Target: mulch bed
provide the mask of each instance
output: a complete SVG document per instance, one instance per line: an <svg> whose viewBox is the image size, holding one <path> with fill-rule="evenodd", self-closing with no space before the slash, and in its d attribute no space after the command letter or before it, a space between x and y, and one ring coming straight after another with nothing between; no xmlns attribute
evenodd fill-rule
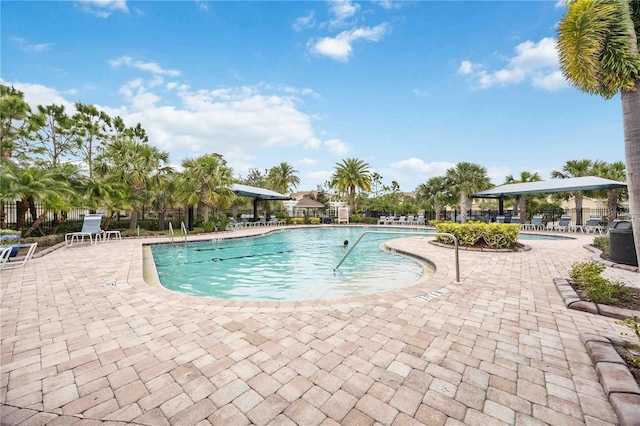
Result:
<svg viewBox="0 0 640 426"><path fill-rule="evenodd" d="M630 372L633 376L638 384L640 386L640 367L636 366L636 365L631 359L632 356L638 356L637 350L635 354L634 354L627 348L623 346L615 345L614 344L614 348L626 363L628 368Z"/></svg>
<svg viewBox="0 0 640 426"><path fill-rule="evenodd" d="M628 287L629 291L628 295L625 300L621 300L617 303L612 305L612 306L639 311L640 311L640 288ZM586 290L579 286L573 281L569 279L569 283L573 288L579 295L582 300L591 302L591 301Z"/></svg>

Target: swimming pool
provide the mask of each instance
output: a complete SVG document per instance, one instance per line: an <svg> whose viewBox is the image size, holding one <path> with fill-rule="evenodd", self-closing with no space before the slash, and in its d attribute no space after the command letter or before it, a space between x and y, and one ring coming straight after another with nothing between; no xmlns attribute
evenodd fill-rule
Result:
<svg viewBox="0 0 640 426"><path fill-rule="evenodd" d="M430 264L381 250L380 244L391 239L430 234L434 230L424 229L339 226L335 227L314 227L280 230L259 236L182 244L159 244L150 246L160 283L168 289L195 296L250 301L294 301L339 298L371 294L412 285L425 274L434 273ZM365 231L411 232L411 234L369 234L362 240L337 271L333 270L349 250L343 247L343 241L348 240L352 246ZM528 234L521 234L520 239L557 239L558 237Z"/></svg>
<svg viewBox="0 0 640 426"><path fill-rule="evenodd" d="M262 300L304 300L329 299L369 294L407 286L417 281L425 273L432 273L433 269L427 264L379 249L380 244L393 238L410 237L410 234L389 235L367 234L336 272L334 269L348 251L343 246L344 239L353 243L367 230L380 230L380 228L339 226L328 228L315 227L280 230L261 236L170 245L166 244L152 245L151 249L160 283L170 290L197 296L225 299L264 301ZM429 230L409 230L418 234L428 234ZM406 231L398 227L389 231Z"/></svg>

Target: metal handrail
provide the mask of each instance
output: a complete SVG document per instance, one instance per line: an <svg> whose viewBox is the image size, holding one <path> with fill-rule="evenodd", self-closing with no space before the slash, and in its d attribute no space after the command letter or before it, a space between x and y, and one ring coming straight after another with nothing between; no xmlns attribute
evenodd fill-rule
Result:
<svg viewBox="0 0 640 426"><path fill-rule="evenodd" d="M365 231L352 246L339 263L334 269L335 272L355 248L358 244L363 238L367 234L417 234L424 235L426 234L411 231L399 232L377 231ZM434 232L436 233L430 233L426 235L445 236L453 239L454 243L456 276L456 282L460 283L459 257L458 244L458 239L452 234L448 233L444 233Z"/></svg>
<svg viewBox="0 0 640 426"><path fill-rule="evenodd" d="M169 232L170 234L171 242L173 245L174 232L173 227L171 221L169 221Z"/></svg>
<svg viewBox="0 0 640 426"><path fill-rule="evenodd" d="M184 223L185 222L181 222L181 232L183 233L184 237L184 241L186 244L187 240L187 236L188 232Z"/></svg>

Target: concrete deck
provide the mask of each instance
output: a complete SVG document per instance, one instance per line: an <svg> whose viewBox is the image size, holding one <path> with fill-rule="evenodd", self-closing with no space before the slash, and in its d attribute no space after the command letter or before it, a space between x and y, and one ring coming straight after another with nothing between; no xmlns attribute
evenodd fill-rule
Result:
<svg viewBox="0 0 640 426"><path fill-rule="evenodd" d="M161 239L126 239L92 246L86 244L63 247L43 257L31 260L26 267L0 273L1 304L0 421L8 425L92 425L96 424L213 425L336 425L495 425L599 425L618 424L578 333L618 337L622 329L614 319L566 309L552 279L567 276L573 262L590 260L592 254L582 246L592 241L593 235L569 234L577 239L558 241L527 241L533 250L518 253L460 252L461 283L456 283L452 250L431 245L419 237L392 241L388 246L424 256L437 266L436 274L410 287L376 295L331 301L303 302L236 302L199 299L148 285L142 277L142 245ZM607 267L606 275L640 287L640 274ZM219 234L227 237L268 231L268 227ZM442 288L447 292L428 301L417 297Z"/></svg>

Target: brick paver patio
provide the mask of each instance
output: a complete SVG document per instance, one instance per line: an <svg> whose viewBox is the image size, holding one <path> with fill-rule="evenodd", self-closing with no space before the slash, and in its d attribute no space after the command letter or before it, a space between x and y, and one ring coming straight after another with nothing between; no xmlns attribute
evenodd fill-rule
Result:
<svg viewBox="0 0 640 426"><path fill-rule="evenodd" d="M594 237L576 234L574 240L526 242L533 250L518 253L460 252L461 283L456 283L452 250L429 245L424 238L402 238L387 245L423 256L437 265L435 274L410 287L381 294L333 301L297 302L236 302L193 298L148 285L143 278L143 244L162 240L128 239L91 246L87 244L65 247L29 262L25 268L1 272L1 422L8 425L134 424L157 425L336 425L501 425L601 425L619 424L578 334L587 332L616 338L622 330L613 319L566 309L552 279L566 276L573 262L590 260L592 254L582 247ZM606 274L640 287L639 274L608 267ZM417 297L442 288L447 292L428 301ZM264 232L264 228L238 231L224 236Z"/></svg>

